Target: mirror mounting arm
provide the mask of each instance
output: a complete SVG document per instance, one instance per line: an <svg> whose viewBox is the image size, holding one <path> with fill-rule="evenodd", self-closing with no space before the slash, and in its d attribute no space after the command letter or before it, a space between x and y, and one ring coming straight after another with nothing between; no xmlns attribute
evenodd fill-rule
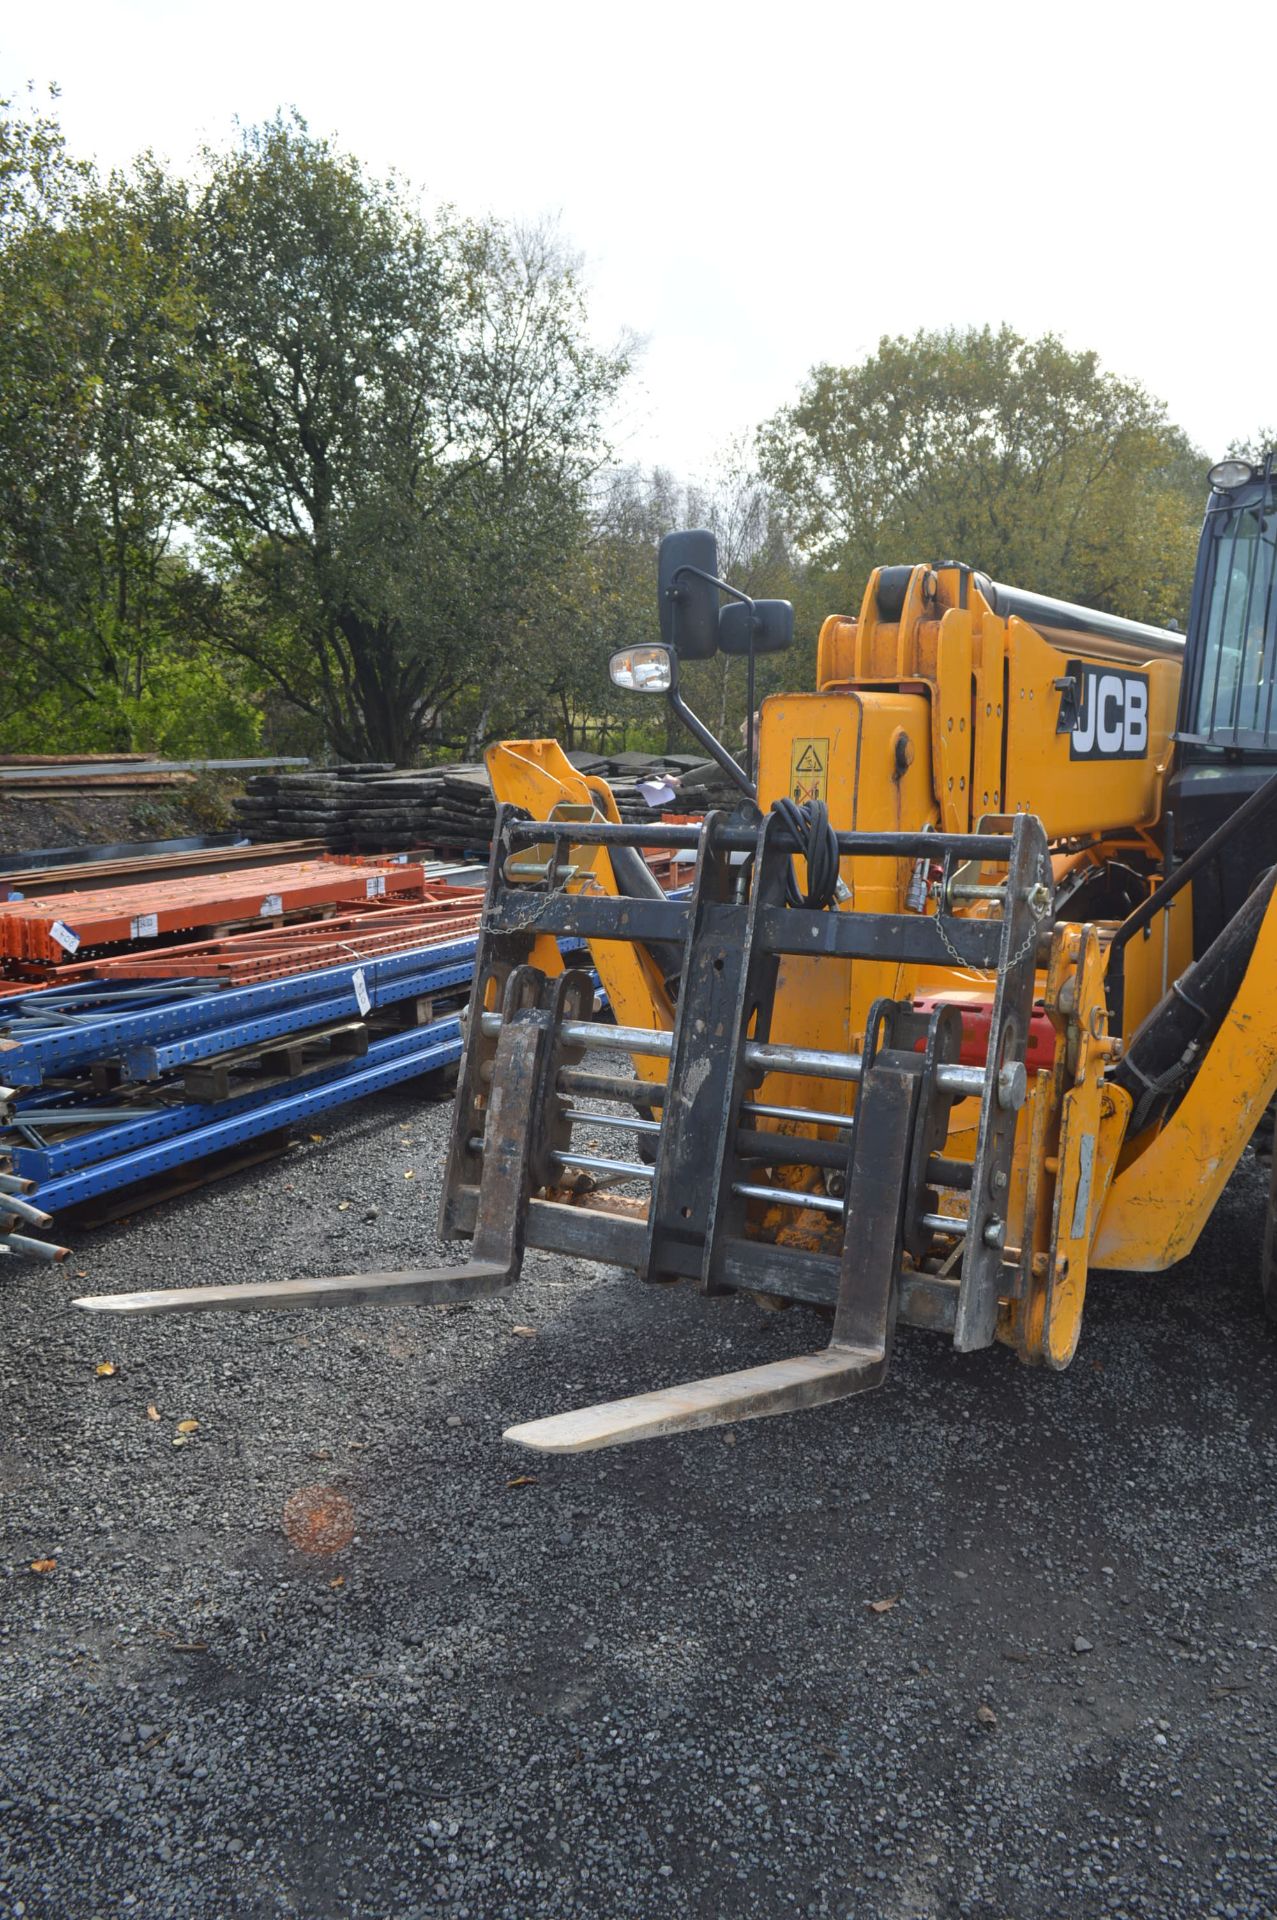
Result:
<svg viewBox="0 0 1277 1920"><path fill-rule="evenodd" d="M751 642L747 657L746 766L748 771L743 773L733 758L713 737L681 699L676 684L672 685L668 696L673 709L703 745L708 745L716 761L752 800L756 798L756 785L751 777L754 771L755 659L752 632L757 624L757 610L753 599L727 581L689 563L685 563L674 570L672 581L676 583L682 574L690 574L706 582L749 609L751 616ZM669 590L671 598L677 598L677 587L672 583Z"/></svg>
<svg viewBox="0 0 1277 1920"><path fill-rule="evenodd" d="M678 683L677 656L671 653L673 676L666 696L671 709L686 729L707 752L719 767L747 798L756 801L756 787L726 748L715 737L683 699Z"/></svg>
<svg viewBox="0 0 1277 1920"><path fill-rule="evenodd" d="M717 588L734 600L750 608L751 612L755 612L755 604L754 600L726 581L704 570L689 563L684 563L675 569L672 578L675 582L682 574L690 574ZM672 596L676 596L677 589L672 586L669 591Z"/></svg>

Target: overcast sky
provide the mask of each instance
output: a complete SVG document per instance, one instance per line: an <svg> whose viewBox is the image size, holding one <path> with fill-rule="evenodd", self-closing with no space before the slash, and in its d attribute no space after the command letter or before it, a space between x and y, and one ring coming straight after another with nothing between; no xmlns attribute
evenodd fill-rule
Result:
<svg viewBox="0 0 1277 1920"><path fill-rule="evenodd" d="M10 6L0 34L0 88L56 81L71 147L110 166L147 147L182 166L199 146L291 105L374 167L406 174L430 200L519 218L553 215L584 258L596 331L604 340L633 329L647 344L618 432L624 456L703 477L721 446L793 396L811 364L855 361L885 333L989 321L1095 348L1109 369L1141 379L1213 458L1231 438L1277 422L1277 262L1272 187L1277 10L1102 4L812 5L806 0L724 6L454 0L448 7L330 0L57 0L43 8Z"/></svg>

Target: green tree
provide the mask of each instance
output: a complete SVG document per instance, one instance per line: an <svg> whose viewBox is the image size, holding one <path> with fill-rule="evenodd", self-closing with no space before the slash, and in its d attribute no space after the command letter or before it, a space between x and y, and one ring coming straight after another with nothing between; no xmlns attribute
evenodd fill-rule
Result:
<svg viewBox="0 0 1277 1920"><path fill-rule="evenodd" d="M135 222L122 182L99 183L91 170L70 160L52 119L18 112L11 104L0 117L0 626L7 668L0 691L0 724L10 747L177 748L203 728L205 750L252 744L257 725L250 692L236 679L213 686L206 667L174 630L175 591L185 568L174 530L180 506L172 429L158 374L183 295Z"/></svg>
<svg viewBox="0 0 1277 1920"><path fill-rule="evenodd" d="M429 224L397 182L379 183L295 119L276 118L226 154L208 156L204 183L180 189L152 171L137 186L158 249L166 246L186 277L193 319L175 335L169 396L181 439L180 469L199 536L204 571L186 597L191 623L263 674L287 702L321 722L339 753L408 763L439 730L442 711L477 744L520 678L522 637L544 591L579 541L587 480L598 458L601 419L625 371L624 353L604 354L588 345L578 272L549 233L441 217Z"/></svg>
<svg viewBox="0 0 1277 1920"><path fill-rule="evenodd" d="M1277 427L1263 426L1252 434L1232 441L1227 448L1227 456L1248 460L1260 467L1269 453L1277 448Z"/></svg>
<svg viewBox="0 0 1277 1920"><path fill-rule="evenodd" d="M842 587L845 608L855 610L867 574L876 564L961 558L1008 582L1154 622L1186 617L1201 502L1201 458L1144 388L1102 370L1095 353L1072 352L1052 336L1029 342L1005 326L881 340L877 352L855 367L815 367L796 401L764 424L759 433L760 469L784 508L800 553Z"/></svg>
<svg viewBox="0 0 1277 1920"><path fill-rule="evenodd" d="M739 435L720 451L704 484L689 491L688 505L693 524L705 525L716 535L720 575L755 599L776 598L793 601L796 615L795 649L786 654L760 657L756 664L755 702L786 687L813 685L816 628L804 592L803 570L798 566L776 494L757 466L748 435ZM687 697L724 743L733 748L743 744L748 682L745 662L721 653L707 662L690 664L683 675Z"/></svg>

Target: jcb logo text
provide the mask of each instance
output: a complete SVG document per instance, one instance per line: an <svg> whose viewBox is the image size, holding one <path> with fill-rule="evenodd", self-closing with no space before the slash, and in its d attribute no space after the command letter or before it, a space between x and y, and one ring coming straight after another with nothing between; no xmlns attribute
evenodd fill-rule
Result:
<svg viewBox="0 0 1277 1920"><path fill-rule="evenodd" d="M1078 701L1070 734L1070 758L1076 760L1144 758L1148 748L1149 676L1070 662L1070 670L1076 676Z"/></svg>

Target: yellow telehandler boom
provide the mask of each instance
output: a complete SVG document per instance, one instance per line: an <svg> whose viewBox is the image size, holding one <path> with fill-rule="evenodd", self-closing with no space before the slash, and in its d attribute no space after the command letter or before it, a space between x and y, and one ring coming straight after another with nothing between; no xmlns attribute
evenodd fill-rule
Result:
<svg viewBox="0 0 1277 1920"><path fill-rule="evenodd" d="M788 643L793 615L783 602L753 602L719 577L712 535L668 535L658 560L662 641L614 657L617 684L664 695L734 784L740 801L694 825L622 823L606 783L579 774L552 740L505 741L488 752L499 813L443 1195L441 1232L474 1241L463 1268L86 1300L91 1307L246 1306L372 1298L452 1301L515 1286L525 1245L828 1309L832 1337L810 1354L530 1422L508 1437L538 1449L579 1450L788 1410L861 1392L883 1380L898 1322L948 1333L959 1351L1004 1341L1025 1361L1062 1369L1074 1357L1091 1268L1159 1269L1187 1253L1277 1091L1277 834L1277 502L1272 455L1259 470L1235 461L1215 468L1186 636L1006 587L959 563L877 569L856 617L830 617L819 634L816 687L762 702L755 782L687 709L678 686L679 661L725 650L752 659ZM691 889L665 895L642 858L645 847L695 855ZM599 1019L579 944L586 941L612 1020ZM581 1128L619 1136L615 1154L580 1149ZM1271 1230L1263 1280L1276 1309Z"/></svg>

